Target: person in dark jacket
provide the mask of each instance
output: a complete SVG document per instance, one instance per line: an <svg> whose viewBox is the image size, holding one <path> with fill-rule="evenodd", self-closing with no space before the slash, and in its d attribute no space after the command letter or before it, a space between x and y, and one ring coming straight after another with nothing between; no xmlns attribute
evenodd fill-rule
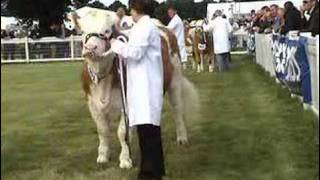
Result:
<svg viewBox="0 0 320 180"><path fill-rule="evenodd" d="M303 3L303 5L301 9L301 13L304 23L304 29L301 31L304 32L312 32L313 37L314 36L319 34L319 2L316 0L304 0Z"/></svg>
<svg viewBox="0 0 320 180"><path fill-rule="evenodd" d="M303 23L300 12L294 5L291 1L289 1L284 4L285 9L285 24L282 30L281 29L281 34L286 34L290 31L293 31L298 30L298 31L302 30L303 26Z"/></svg>

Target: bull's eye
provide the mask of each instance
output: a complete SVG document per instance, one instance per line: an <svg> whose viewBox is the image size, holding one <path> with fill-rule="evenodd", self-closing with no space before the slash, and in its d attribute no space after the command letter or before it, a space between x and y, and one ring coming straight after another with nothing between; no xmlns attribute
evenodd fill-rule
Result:
<svg viewBox="0 0 320 180"><path fill-rule="evenodd" d="M110 30L106 30L105 33L108 34L111 32Z"/></svg>

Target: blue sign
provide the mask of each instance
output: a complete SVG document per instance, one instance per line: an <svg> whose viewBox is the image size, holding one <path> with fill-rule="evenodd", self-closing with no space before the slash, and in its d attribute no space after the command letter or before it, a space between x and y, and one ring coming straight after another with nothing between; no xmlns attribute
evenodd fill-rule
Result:
<svg viewBox="0 0 320 180"><path fill-rule="evenodd" d="M311 81L309 63L307 53L307 38L301 37L296 40L291 40L287 37L280 36L274 35L272 39L273 39L272 52L273 50L273 62L275 67L276 75L277 79L283 84L288 87L291 93L303 96L304 102L307 103L311 103L312 99L311 88Z"/></svg>

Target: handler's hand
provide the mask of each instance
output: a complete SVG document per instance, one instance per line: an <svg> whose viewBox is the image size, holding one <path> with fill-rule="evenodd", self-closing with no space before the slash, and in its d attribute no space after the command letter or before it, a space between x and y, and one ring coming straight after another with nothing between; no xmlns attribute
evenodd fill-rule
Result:
<svg viewBox="0 0 320 180"><path fill-rule="evenodd" d="M112 39L110 40L111 46L111 50L115 53L121 55L122 55L121 53L121 49L122 50L124 45L126 44L122 42L122 41L114 39Z"/></svg>

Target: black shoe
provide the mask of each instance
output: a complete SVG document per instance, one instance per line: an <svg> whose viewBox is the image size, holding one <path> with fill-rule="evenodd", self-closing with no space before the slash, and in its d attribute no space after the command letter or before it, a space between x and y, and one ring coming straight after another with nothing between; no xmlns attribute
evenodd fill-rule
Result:
<svg viewBox="0 0 320 180"><path fill-rule="evenodd" d="M162 179L161 175L160 177L154 177L153 180L162 180Z"/></svg>
<svg viewBox="0 0 320 180"><path fill-rule="evenodd" d="M142 174L138 175L137 180L154 180L154 178L152 176L148 175L140 175Z"/></svg>

